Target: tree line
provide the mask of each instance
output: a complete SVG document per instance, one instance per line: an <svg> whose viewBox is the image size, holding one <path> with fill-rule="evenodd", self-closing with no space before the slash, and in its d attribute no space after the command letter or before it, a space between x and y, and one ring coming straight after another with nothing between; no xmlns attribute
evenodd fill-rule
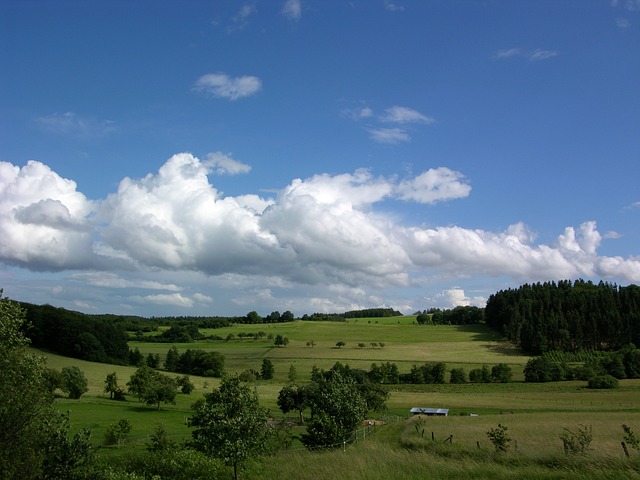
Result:
<svg viewBox="0 0 640 480"><path fill-rule="evenodd" d="M490 296L485 307L485 320L488 325L502 333L526 352L538 355L547 351L610 350L620 349L629 344L640 345L640 287L633 285L622 287L609 283L602 282L595 284L590 281L578 280L574 282L565 280L557 282L549 282L523 285L516 289L502 290Z"/></svg>

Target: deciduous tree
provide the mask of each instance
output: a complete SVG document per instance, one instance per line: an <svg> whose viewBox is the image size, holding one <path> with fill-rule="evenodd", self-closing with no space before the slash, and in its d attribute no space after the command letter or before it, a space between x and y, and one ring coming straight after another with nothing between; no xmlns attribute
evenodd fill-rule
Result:
<svg viewBox="0 0 640 480"><path fill-rule="evenodd" d="M238 470L243 461L264 451L267 439L271 434L272 430L268 424L268 411L259 405L258 395L255 389L240 381L237 376L223 378L219 389L214 389L212 393L205 394L204 398L194 404L194 414L189 420L189 426L196 427L192 433L194 446L199 450L210 456L222 459L226 464L233 467L234 479L238 480Z"/></svg>

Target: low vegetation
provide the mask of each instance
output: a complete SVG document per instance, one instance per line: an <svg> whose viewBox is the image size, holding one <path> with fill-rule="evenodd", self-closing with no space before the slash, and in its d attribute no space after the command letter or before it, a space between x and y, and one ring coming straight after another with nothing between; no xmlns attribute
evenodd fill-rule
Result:
<svg viewBox="0 0 640 480"><path fill-rule="evenodd" d="M477 311L458 309L455 313L432 310L405 316L388 316L398 312L376 309L371 317L349 312L324 319L295 320L289 312L261 317L252 311L239 323L212 317L197 325L187 319L156 320L127 319L129 326L127 361L108 364L30 348L23 333L24 313L17 303L0 299L0 343L3 372L16 371L16 376L4 375L0 381L1 430L13 432L12 443L0 435L0 478L130 479L150 479L385 478L640 478L640 457L637 433L640 429L640 382L633 374L640 351L630 344L607 352L583 349L567 352L555 350L532 358L480 321ZM449 416L409 416L410 407L446 408ZM13 422L25 418L27 427L17 433ZM103 320L115 326L126 322L109 316ZM29 465L19 463L28 451ZM537 369L540 380L528 378ZM175 339L175 345L157 339Z"/></svg>

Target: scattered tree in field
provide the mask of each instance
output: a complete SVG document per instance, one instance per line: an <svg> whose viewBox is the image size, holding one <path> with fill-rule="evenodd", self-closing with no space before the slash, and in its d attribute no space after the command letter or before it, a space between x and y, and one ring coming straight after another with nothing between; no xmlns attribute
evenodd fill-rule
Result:
<svg viewBox="0 0 640 480"><path fill-rule="evenodd" d="M288 379L290 383L295 383L297 378L297 371L294 365L295 364L291 364L289 368L288 375Z"/></svg>
<svg viewBox="0 0 640 480"><path fill-rule="evenodd" d="M506 432L508 428L500 424L496 428L492 428L486 433L489 439L494 446L497 452L506 452L510 447L511 438L507 434Z"/></svg>
<svg viewBox="0 0 640 480"><path fill-rule="evenodd" d="M341 446L365 417L367 410L366 403L353 380L349 377L343 377L338 371L331 374L320 376L313 394L309 400L312 410L312 418L306 432L301 438L303 443L309 448Z"/></svg>
<svg viewBox="0 0 640 480"><path fill-rule="evenodd" d="M88 381L81 369L75 365L70 367L65 367L61 369L62 384L61 389L68 394L69 398L80 399L81 396L88 391Z"/></svg>
<svg viewBox="0 0 640 480"><path fill-rule="evenodd" d="M119 420L118 423L110 425L107 429L105 435L105 445L116 445L120 446L125 440L128 435L131 432L132 426L128 419L122 418L124 419Z"/></svg>
<svg viewBox="0 0 640 480"><path fill-rule="evenodd" d="M465 370L462 368L452 368L450 371L450 383L453 384L462 384L467 382L467 376Z"/></svg>
<svg viewBox="0 0 640 480"><path fill-rule="evenodd" d="M431 319L431 315L424 313L420 313L422 314L417 315L416 319L417 323L421 325L430 324L432 323Z"/></svg>
<svg viewBox="0 0 640 480"><path fill-rule="evenodd" d="M300 424L304 423L303 411L308 407L309 388L305 386L300 386L293 384L291 385L287 385L280 390L277 401L278 406L283 413L286 414L292 411L298 411Z"/></svg>
<svg viewBox="0 0 640 480"><path fill-rule="evenodd" d="M313 340L306 342L306 346L313 348L315 346L315 342Z"/></svg>
<svg viewBox="0 0 640 480"><path fill-rule="evenodd" d="M199 450L210 456L222 459L226 464L233 467L235 480L238 480L238 470L243 461L263 452L268 438L273 430L268 426L268 411L259 405L259 400L256 390L241 382L237 376L223 378L219 387L194 404L194 414L189 420L189 426L196 428L192 433L194 446Z"/></svg>
<svg viewBox="0 0 640 480"><path fill-rule="evenodd" d="M511 381L512 377L512 370L510 366L501 362L500 364L493 366L491 370L491 378L494 382L503 383L507 383Z"/></svg>
<svg viewBox="0 0 640 480"><path fill-rule="evenodd" d="M178 351L176 347L172 346L167 352L164 363L164 367L166 371L173 372L177 371L179 358L180 356Z"/></svg>
<svg viewBox="0 0 640 480"><path fill-rule="evenodd" d="M275 336L274 345L279 347L288 345L289 341L289 339L279 334Z"/></svg>
<svg viewBox="0 0 640 480"><path fill-rule="evenodd" d="M150 368L146 365L142 365L131 375L130 380L127 384L129 393L134 394L141 400L148 385L151 381L153 377L156 373Z"/></svg>
<svg viewBox="0 0 640 480"><path fill-rule="evenodd" d="M156 453L165 453L176 448L176 443L170 439L165 427L163 423L159 423L150 438L150 441L146 445L148 451Z"/></svg>
<svg viewBox="0 0 640 480"><path fill-rule="evenodd" d="M109 393L110 399L114 399L114 394L120 389L118 385L117 375L116 371L111 373L107 374L105 381L104 393Z"/></svg>
<svg viewBox="0 0 640 480"><path fill-rule="evenodd" d="M343 341L339 341L334 345L338 348L341 348L347 344Z"/></svg>
<svg viewBox="0 0 640 480"><path fill-rule="evenodd" d="M149 367L156 369L160 367L160 355L158 354L149 353L146 357L146 362Z"/></svg>
<svg viewBox="0 0 640 480"><path fill-rule="evenodd" d="M560 438L563 442L564 450L567 455L571 454L574 455L580 454L584 455L588 451L593 438L592 431L592 426L579 425L577 431L573 431L564 427L564 432L560 433Z"/></svg>
<svg viewBox="0 0 640 480"><path fill-rule="evenodd" d="M195 389L195 385L191 382L189 376L185 375L180 377L176 378L176 383L178 387L180 387L182 393L185 394L191 394L194 390Z"/></svg>
<svg viewBox="0 0 640 480"><path fill-rule="evenodd" d="M262 362L262 364L260 374L260 378L266 380L268 380L273 379L274 373L274 367L273 363L270 359L264 358Z"/></svg>
<svg viewBox="0 0 640 480"><path fill-rule="evenodd" d="M144 389L142 396L146 404L156 406L157 410L160 410L160 403L171 404L175 404L177 382L171 377L156 372Z"/></svg>
<svg viewBox="0 0 640 480"><path fill-rule="evenodd" d="M636 450L640 450L640 439L630 427L623 423L622 427L624 434L624 440L627 445Z"/></svg>
<svg viewBox="0 0 640 480"><path fill-rule="evenodd" d="M378 346L379 345L381 349L385 347L385 343L381 342L378 342Z"/></svg>
<svg viewBox="0 0 640 480"><path fill-rule="evenodd" d="M361 342L359 343L358 344L358 348L363 349L361 348L365 348L366 344Z"/></svg>

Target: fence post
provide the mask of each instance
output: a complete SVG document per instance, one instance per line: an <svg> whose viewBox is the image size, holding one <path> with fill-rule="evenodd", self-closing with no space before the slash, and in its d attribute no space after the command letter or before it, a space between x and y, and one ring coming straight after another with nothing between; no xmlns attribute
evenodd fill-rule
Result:
<svg viewBox="0 0 640 480"><path fill-rule="evenodd" d="M629 458L629 453L625 442L621 442L622 447L627 458L628 456Z"/></svg>

